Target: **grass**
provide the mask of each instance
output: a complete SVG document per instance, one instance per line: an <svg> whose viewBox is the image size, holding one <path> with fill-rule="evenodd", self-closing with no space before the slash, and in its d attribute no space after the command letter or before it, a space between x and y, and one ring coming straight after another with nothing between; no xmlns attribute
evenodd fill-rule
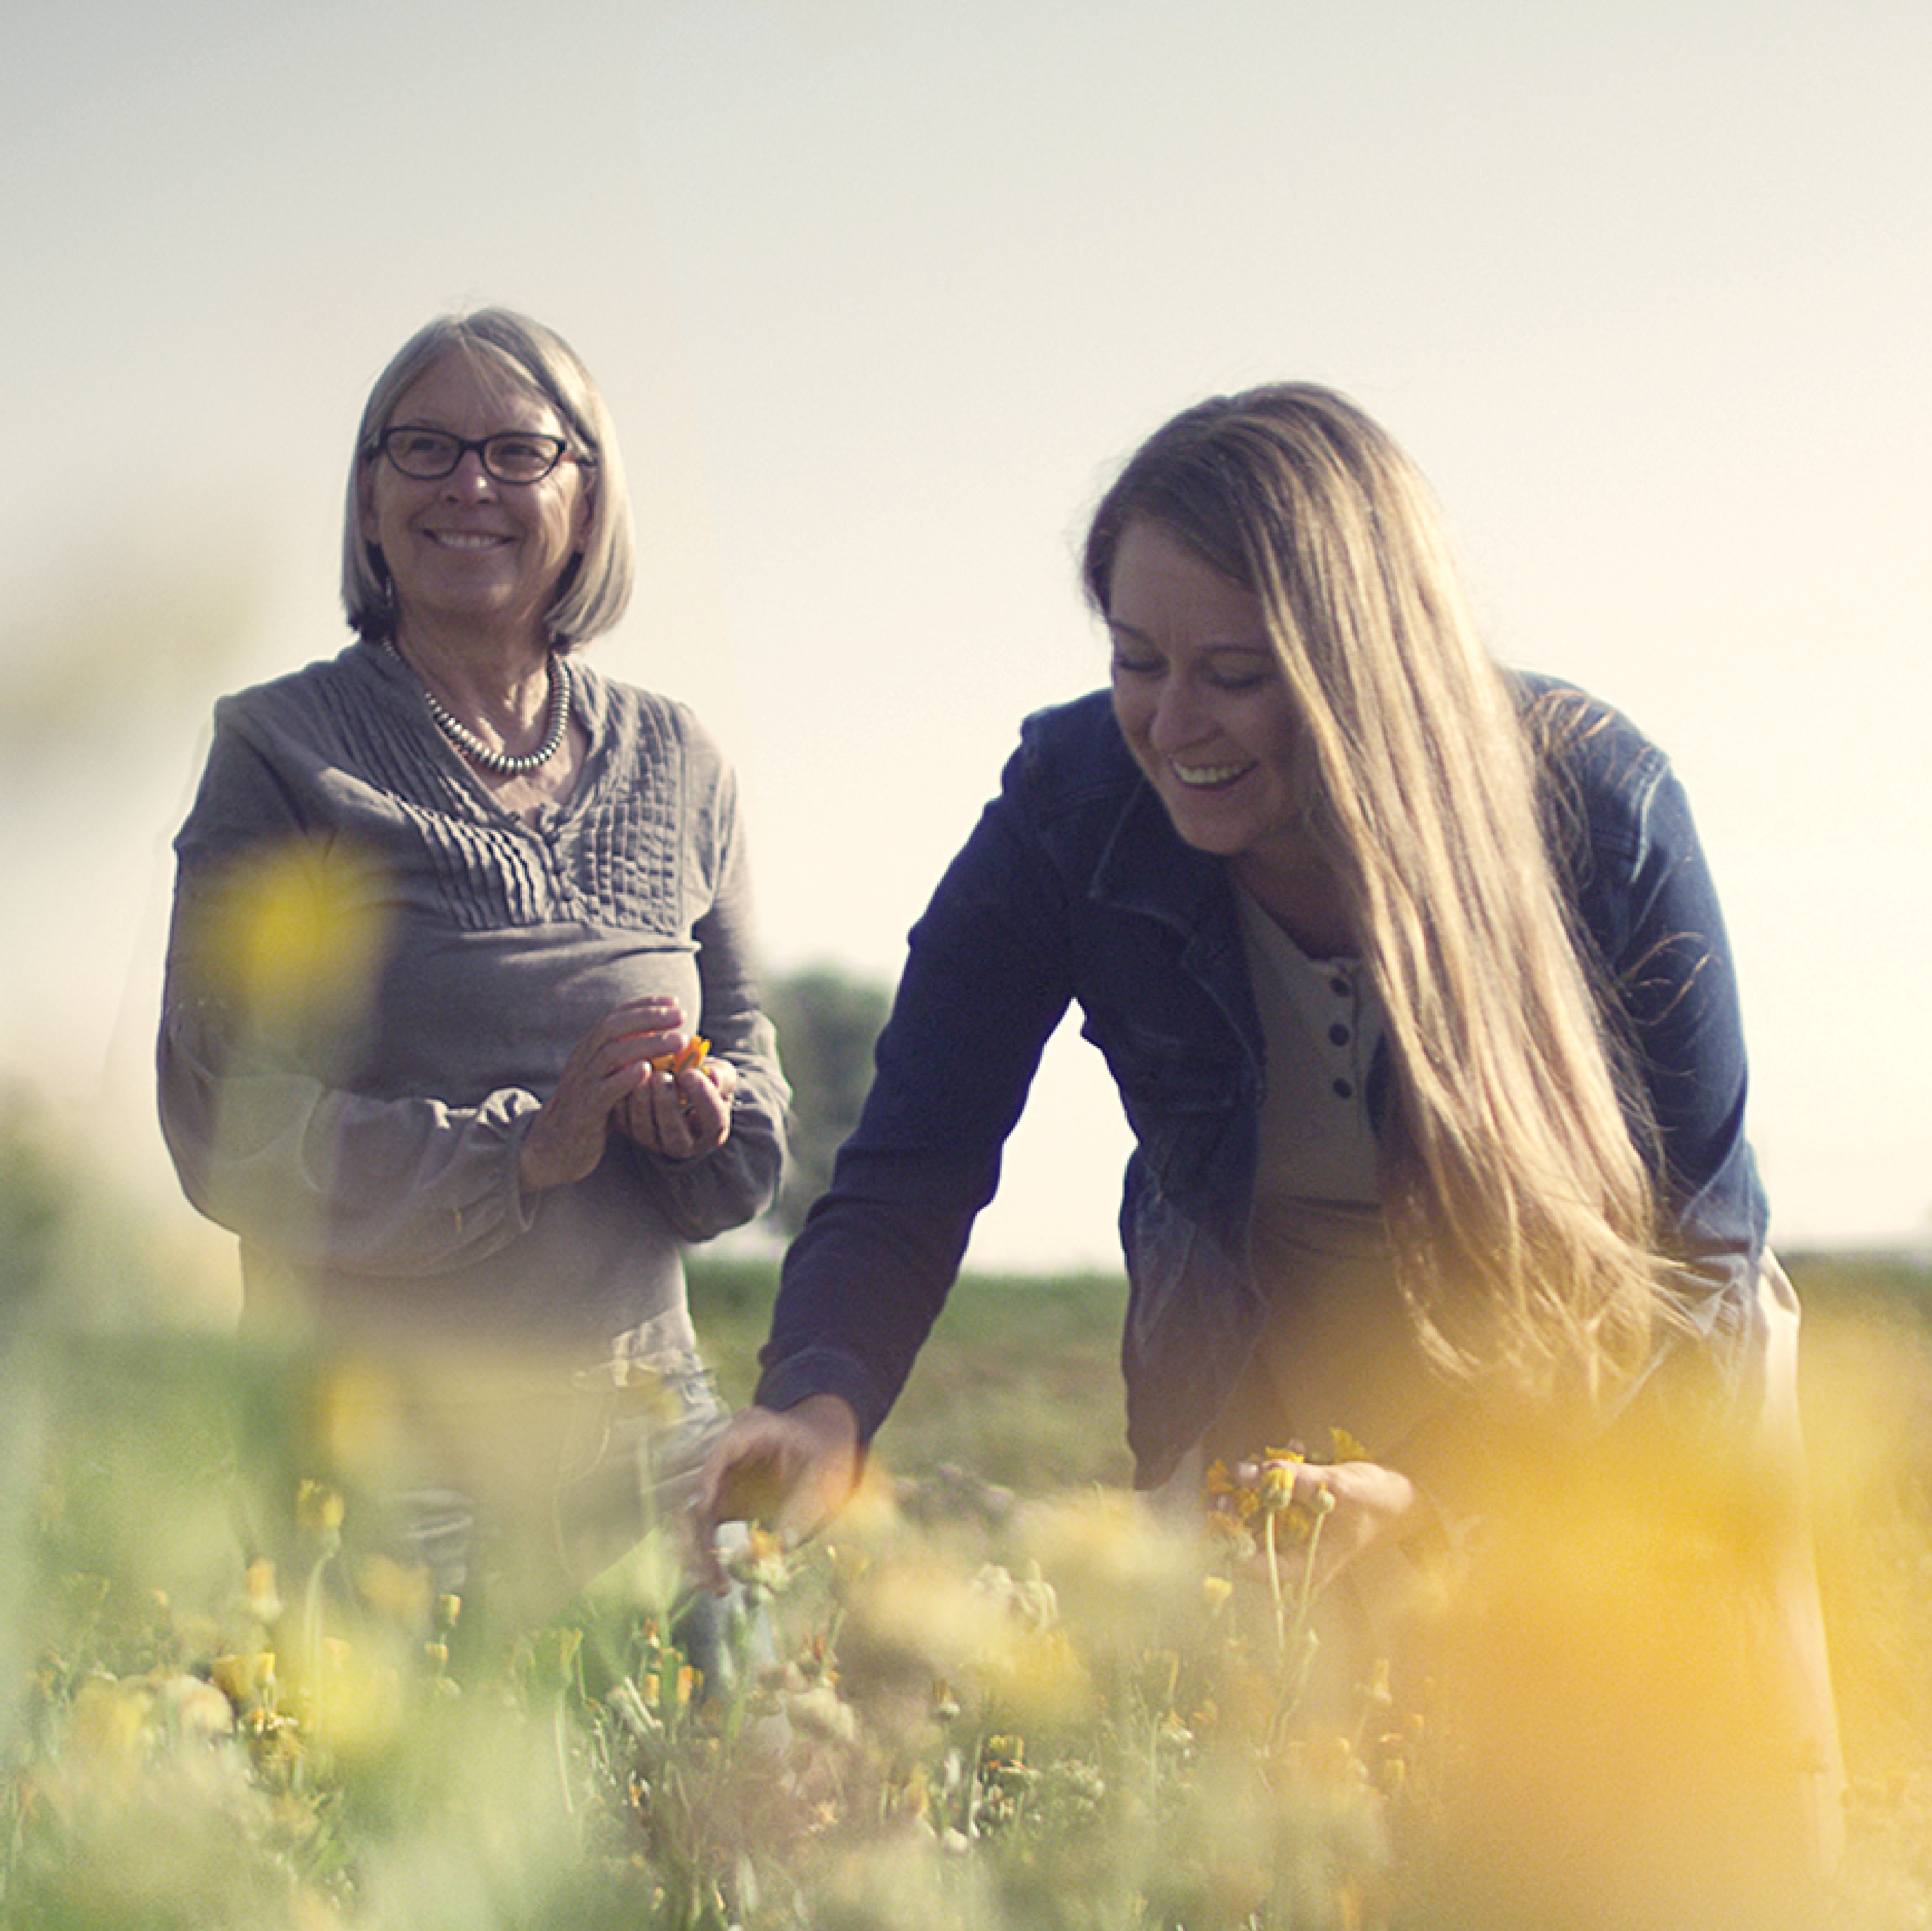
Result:
<svg viewBox="0 0 1932 1931"><path fill-rule="evenodd" d="M1051 1277L966 1276L956 1289L920 1357L911 1383L879 1434L877 1451L892 1467L911 1471L957 1466L984 1481L1024 1491L1130 1483L1132 1466L1126 1448L1119 1347L1126 1296L1124 1279L1100 1274ZM722 1392L735 1407L748 1400L757 1380L756 1354L765 1336L777 1280L770 1264L712 1262L699 1257L690 1266L693 1316Z"/></svg>
<svg viewBox="0 0 1932 1931"><path fill-rule="evenodd" d="M1290 1692L1306 1634L1292 1594L1279 1627L1199 1552L1150 1537L1124 1504L1118 1279L962 1282L877 1447L900 1492L872 1494L818 1545L792 1558L755 1543L740 1565L773 1651L724 1694L693 1676L676 1632L671 1571L643 1562L462 1672L462 1608L430 1602L407 1576L354 1563L334 1496L308 1488L313 1445L282 1402L280 1370L205 1336L77 1330L15 1296L0 1365L0 1926L6 1931L122 1931L122 1927L412 1931L1436 1931L1445 1922L1405 1897L1396 1847L1457 1794L1455 1729L1364 1678L1346 1705L1313 1712ZM1792 1267L1808 1310L1804 1378L1819 1549L1852 1781L1852 1840L1833 1931L1932 1928L1932 1278L1910 1264L1813 1256ZM728 1398L748 1394L776 1281L770 1266L699 1260L692 1270L698 1331ZM266 1510L279 1513L284 1559L272 1574L245 1566Z"/></svg>

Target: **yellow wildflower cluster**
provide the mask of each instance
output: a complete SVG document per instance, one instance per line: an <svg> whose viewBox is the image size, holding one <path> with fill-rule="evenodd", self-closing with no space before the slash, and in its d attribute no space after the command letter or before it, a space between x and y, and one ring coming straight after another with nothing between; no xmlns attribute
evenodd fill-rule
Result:
<svg viewBox="0 0 1932 1931"><path fill-rule="evenodd" d="M1270 1548L1306 1544L1326 1510L1327 1490L1318 1484L1308 1484L1308 1500L1298 1499L1297 1469L1368 1459L1366 1449L1344 1429L1330 1429L1329 1452L1325 1456L1313 1457L1300 1442L1264 1448L1258 1456L1230 1464L1222 1459L1213 1460L1204 1473L1203 1498L1209 1534L1228 1555L1245 1560L1260 1553L1264 1542Z"/></svg>

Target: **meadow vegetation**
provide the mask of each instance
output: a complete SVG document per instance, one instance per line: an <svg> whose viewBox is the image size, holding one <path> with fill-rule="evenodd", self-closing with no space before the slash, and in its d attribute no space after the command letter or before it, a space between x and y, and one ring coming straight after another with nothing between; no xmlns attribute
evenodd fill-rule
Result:
<svg viewBox="0 0 1932 1931"><path fill-rule="evenodd" d="M649 1546L550 1623L487 1644L417 1576L358 1551L353 1500L328 1480L286 1405L290 1362L248 1357L220 1336L100 1319L121 1278L153 1300L159 1247L100 1231L126 1224L44 1147L14 1132L0 1150L4 1302L0 1307L0 1926L28 1931L409 1927L409 1931L832 1927L832 1931L1208 1931L1438 1925L1405 1876L1403 1852L1454 1792L1456 1739L1437 1711L1402 1706L1371 1669L1342 1702L1303 1700L1308 1625L1295 1566L1320 1528L1262 1493L1240 1495L1220 1545L1156 1534L1127 1498L1118 1354L1124 1290L1111 1278L963 1283L878 1444L868 1490L826 1538L790 1554L758 1538L742 1554L735 1667L706 1682L680 1648L682 1585L664 1547ZM1856 1931L1932 1925L1932 1282L1913 1264L1815 1258L1793 1267L1808 1307L1806 1387L1820 1550L1852 1778L1852 1840L1836 1921ZM727 1396L748 1394L775 1280L769 1264L697 1261L697 1322ZM1276 1540L1288 1583L1272 1601L1235 1582L1228 1555L1240 1536Z"/></svg>

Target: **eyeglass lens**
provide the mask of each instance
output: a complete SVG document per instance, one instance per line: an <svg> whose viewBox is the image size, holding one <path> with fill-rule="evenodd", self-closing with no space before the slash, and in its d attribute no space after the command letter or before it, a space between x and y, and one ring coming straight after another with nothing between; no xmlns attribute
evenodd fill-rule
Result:
<svg viewBox="0 0 1932 1931"><path fill-rule="evenodd" d="M512 483L532 483L547 475L562 457L566 446L561 439L538 434L506 431L480 439L461 439L446 432L404 427L385 431L380 445L400 472L418 480L436 480L452 473L467 451L478 451L486 472L498 481Z"/></svg>

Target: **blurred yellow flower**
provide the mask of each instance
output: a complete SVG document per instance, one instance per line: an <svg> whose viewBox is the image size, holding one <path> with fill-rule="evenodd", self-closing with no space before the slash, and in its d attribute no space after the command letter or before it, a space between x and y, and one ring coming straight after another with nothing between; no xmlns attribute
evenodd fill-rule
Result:
<svg viewBox="0 0 1932 1931"><path fill-rule="evenodd" d="M1048 1501L1022 1508L1014 1525L1030 1570L1049 1582L1056 1595L1062 1624L1076 1630L1090 1649L1102 1646L1116 1654L1172 1640L1174 1625L1198 1613L1201 1555L1198 1538L1184 1528L1161 1519L1133 1493L1114 1490Z"/></svg>
<svg viewBox="0 0 1932 1931"><path fill-rule="evenodd" d="M150 1696L144 1686L103 1675L88 1677L74 1691L68 1714L68 1742L71 1752L92 1774L121 1784L131 1777L144 1750L150 1711Z"/></svg>
<svg viewBox="0 0 1932 1931"><path fill-rule="evenodd" d="M273 1688L275 1680L275 1656L272 1651L263 1651L246 1655L225 1654L213 1659L208 1666L211 1678L238 1711L263 1699Z"/></svg>
<svg viewBox="0 0 1932 1931"><path fill-rule="evenodd" d="M274 1624L283 1614L284 1605L279 1594L274 1563L268 1557L258 1557L248 1564L244 1580L244 1600L250 1614L265 1625Z"/></svg>
<svg viewBox="0 0 1932 1931"><path fill-rule="evenodd" d="M370 854L334 840L295 838L250 855L233 867L201 929L200 970L207 982L236 1005L257 1032L352 1024L366 1012L387 946L386 874Z"/></svg>
<svg viewBox="0 0 1932 1931"><path fill-rule="evenodd" d="M872 1655L944 1680L957 1692L977 1690L1023 1723L1058 1723L1069 1720L1084 1705L1090 1689L1084 1668L1063 1632L1024 1619L1042 1612L1044 1599L999 1569L967 1577L958 1567L933 1556L908 1555L868 1570L853 1594L851 1636Z"/></svg>
<svg viewBox="0 0 1932 1931"><path fill-rule="evenodd" d="M1258 1546L1253 1535L1240 1512L1217 1508L1210 1512L1206 1519L1206 1527L1210 1544L1221 1544L1223 1553L1236 1560L1245 1560L1256 1554Z"/></svg>
<svg viewBox="0 0 1932 1931"><path fill-rule="evenodd" d="M298 1528L306 1533L321 1538L338 1533L345 1516L345 1505L341 1495L328 1485L312 1478L304 1478L299 1482L296 1501L296 1518Z"/></svg>
<svg viewBox="0 0 1932 1931"><path fill-rule="evenodd" d="M358 1593L370 1608L392 1623L411 1629L424 1624L430 1617L432 1603L430 1576L426 1564L406 1564L379 1552L366 1555L356 1566L356 1579Z"/></svg>

